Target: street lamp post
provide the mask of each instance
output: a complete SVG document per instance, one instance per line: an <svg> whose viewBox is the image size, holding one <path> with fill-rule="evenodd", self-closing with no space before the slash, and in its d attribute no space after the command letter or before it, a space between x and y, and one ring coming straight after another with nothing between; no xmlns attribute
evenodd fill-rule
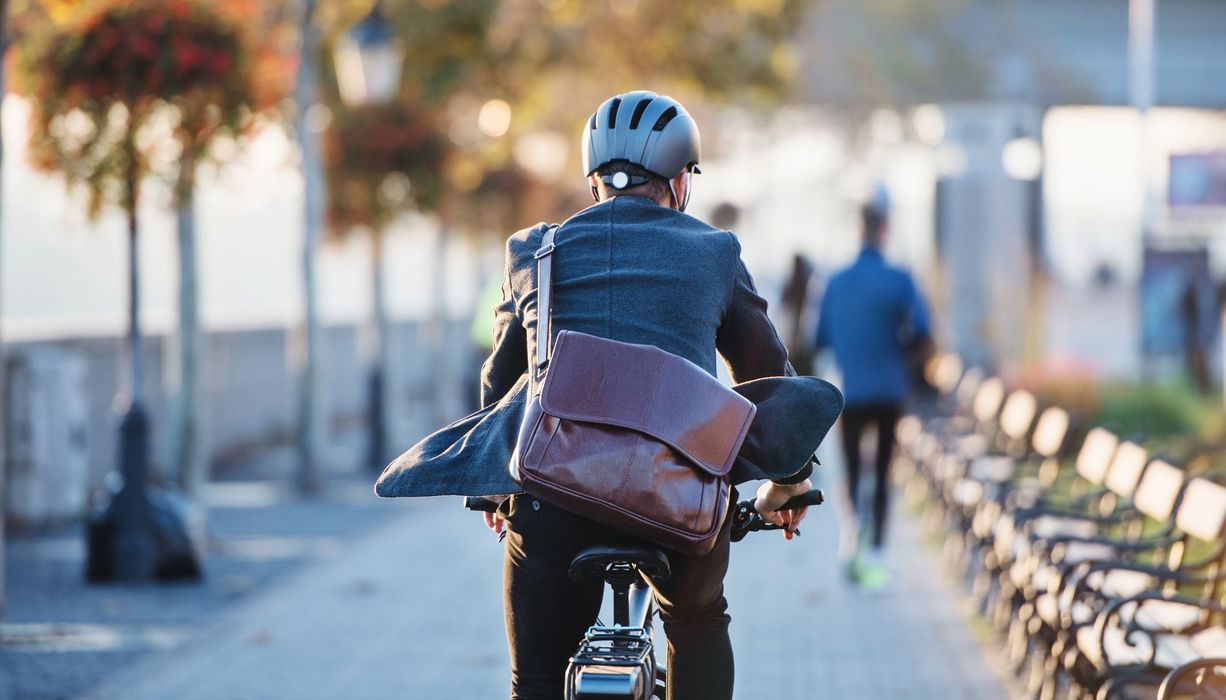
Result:
<svg viewBox="0 0 1226 700"><path fill-rule="evenodd" d="M5 520L7 516L7 511L5 507L6 491L5 487L6 471L5 464L7 460L3 434L4 430L0 430L0 622L3 621L5 609L5 570L4 563L5 553L4 542ZM0 96L4 95L5 81L3 58L7 50L7 23L8 5L7 0L0 0ZM3 346L0 344L0 374L3 374ZM3 143L0 139L0 164L3 164ZM7 417L0 413L0 425L6 425ZM0 375L0 392L4 387L3 379Z"/></svg>
<svg viewBox="0 0 1226 700"><path fill-rule="evenodd" d="M405 50L377 2L369 14L337 43L334 58L341 97L348 106L355 107L385 103L395 99L398 92ZM386 458L387 417L386 364L388 338L384 293L383 250L382 231L371 229L371 246L373 323L371 329L371 356L368 383L368 411L369 429L367 462L371 469L382 469Z"/></svg>
<svg viewBox="0 0 1226 700"><path fill-rule="evenodd" d="M393 27L384 16L380 4L376 3L368 15L351 29L337 44L334 54L338 83L342 99L347 105L356 106L385 103L393 99L398 94L404 56L404 48Z"/></svg>
<svg viewBox="0 0 1226 700"><path fill-rule="evenodd" d="M150 419L142 401L143 389L142 337L139 315L140 301L138 241L138 172L134 146L129 140L125 186L133 201L128 216L128 326L126 344L129 367L127 405L119 426L119 470L123 483L106 508L91 515L87 532L86 578L92 582L194 579L201 577L200 555L191 541L181 509L162 492L152 489L148 483L150 447Z"/></svg>
<svg viewBox="0 0 1226 700"><path fill-rule="evenodd" d="M1137 156L1140 176L1139 191L1141 204L1140 235L1143 265L1147 251L1153 239L1155 220L1155 207L1152 172L1150 112L1154 102L1154 65L1156 0L1128 0L1128 35L1129 101L1137 112L1139 123ZM1154 368L1143 333L1140 342L1141 365L1143 374L1148 378Z"/></svg>

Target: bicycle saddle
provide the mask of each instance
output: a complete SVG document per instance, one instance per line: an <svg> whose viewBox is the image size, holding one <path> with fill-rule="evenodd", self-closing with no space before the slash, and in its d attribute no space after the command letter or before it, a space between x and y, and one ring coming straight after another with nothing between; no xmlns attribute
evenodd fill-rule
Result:
<svg viewBox="0 0 1226 700"><path fill-rule="evenodd" d="M603 575L610 564L631 564L654 580L662 581L668 579L671 573L669 561L666 554L658 548L639 546L608 546L602 545L589 547L579 552L572 561L569 570L569 578L573 581L579 581L594 575Z"/></svg>

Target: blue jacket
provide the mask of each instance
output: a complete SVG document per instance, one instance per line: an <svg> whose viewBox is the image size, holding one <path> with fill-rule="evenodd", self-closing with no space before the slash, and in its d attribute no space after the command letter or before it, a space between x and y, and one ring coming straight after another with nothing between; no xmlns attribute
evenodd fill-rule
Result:
<svg viewBox="0 0 1226 700"><path fill-rule="evenodd" d="M732 472L735 481L757 478L800 479L808 473L807 461L841 410L841 397L831 385L813 377L796 377L741 258L736 236L644 198L624 196L602 202L574 215L558 229L553 257L553 337L561 330L572 330L625 342L650 344L687 359L714 375L717 353L724 358L738 390L758 405L758 413ZM482 370L481 410L424 439L391 464L380 478L375 491L383 496L488 495L518 492L507 468L527 398L529 359L535 351L537 310L536 252L541 246L545 223L513 234L506 245L506 272L501 303L495 308L494 347Z"/></svg>
<svg viewBox="0 0 1226 700"><path fill-rule="evenodd" d="M879 251L865 247L853 264L835 275L829 283L822 301L817 338L818 348L831 347L843 375L843 390L848 406L875 403L901 403L908 391L907 349L929 333L928 314L909 273L886 264Z"/></svg>

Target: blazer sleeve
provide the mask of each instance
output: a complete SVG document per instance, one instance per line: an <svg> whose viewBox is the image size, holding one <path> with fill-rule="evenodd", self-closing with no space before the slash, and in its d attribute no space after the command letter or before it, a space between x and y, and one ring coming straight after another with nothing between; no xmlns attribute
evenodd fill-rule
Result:
<svg viewBox="0 0 1226 700"><path fill-rule="evenodd" d="M492 352L482 365L481 380L481 407L484 408L499 401L515 384L528 367L526 334L511 285L510 256L508 252L508 264L503 283L501 302L494 308L495 315Z"/></svg>

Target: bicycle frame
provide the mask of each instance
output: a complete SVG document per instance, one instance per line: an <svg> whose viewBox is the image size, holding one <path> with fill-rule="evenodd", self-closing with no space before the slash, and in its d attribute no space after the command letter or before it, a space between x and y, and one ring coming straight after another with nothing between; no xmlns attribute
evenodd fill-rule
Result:
<svg viewBox="0 0 1226 700"><path fill-rule="evenodd" d="M641 578L637 567L629 562L617 562L609 566L602 576L613 593L613 622L611 626L602 625L599 620L589 629L567 668L565 697L569 700L584 700L590 698L621 698L637 700L649 700L654 697L664 697L665 670L658 665L654 655L652 619L654 612L654 601L651 589Z"/></svg>
<svg viewBox="0 0 1226 700"><path fill-rule="evenodd" d="M623 700L648 700L665 697L667 672L664 667L657 664L654 654L653 630L654 594L644 578L656 575L662 580L670 575L667 555L653 548L610 548L592 547L577 555L571 566L570 577L577 581L597 570L613 594L613 626L604 626L598 618L589 629L567 668L565 683L565 700L587 700L619 698ZM740 541L748 532L781 529L764 519L752 499L738 502L730 515L732 522L731 541ZM779 509L788 510L819 505L825 500L821 490L815 489L786 501ZM496 504L484 498L470 497L465 499L465 507L473 510L494 511ZM793 533L799 537L800 531L794 528Z"/></svg>

